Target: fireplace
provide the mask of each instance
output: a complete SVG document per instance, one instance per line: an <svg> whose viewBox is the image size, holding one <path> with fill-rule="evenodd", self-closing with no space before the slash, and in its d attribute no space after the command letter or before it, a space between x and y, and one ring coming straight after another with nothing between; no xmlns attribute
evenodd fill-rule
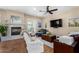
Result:
<svg viewBox="0 0 79 59"><path fill-rule="evenodd" d="M11 27L11 35L20 35L21 31L21 27Z"/></svg>

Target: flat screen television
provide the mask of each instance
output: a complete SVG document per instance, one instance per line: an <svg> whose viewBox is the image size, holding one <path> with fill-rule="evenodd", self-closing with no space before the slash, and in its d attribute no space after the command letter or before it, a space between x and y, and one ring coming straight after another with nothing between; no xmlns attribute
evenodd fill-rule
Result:
<svg viewBox="0 0 79 59"><path fill-rule="evenodd" d="M62 19L57 19L55 20L51 20L50 22L50 26L55 28L62 27Z"/></svg>

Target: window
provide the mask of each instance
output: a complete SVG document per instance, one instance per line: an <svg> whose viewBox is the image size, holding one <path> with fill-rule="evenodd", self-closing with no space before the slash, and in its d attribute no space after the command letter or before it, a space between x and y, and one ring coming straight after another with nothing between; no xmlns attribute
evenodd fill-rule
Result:
<svg viewBox="0 0 79 59"><path fill-rule="evenodd" d="M34 32L34 30L33 23L31 22L27 22L27 28L28 32Z"/></svg>

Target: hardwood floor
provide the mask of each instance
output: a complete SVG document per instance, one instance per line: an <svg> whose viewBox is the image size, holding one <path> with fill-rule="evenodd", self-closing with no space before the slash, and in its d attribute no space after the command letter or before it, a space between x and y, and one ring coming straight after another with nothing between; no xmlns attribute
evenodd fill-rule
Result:
<svg viewBox="0 0 79 59"><path fill-rule="evenodd" d="M54 49L45 45L44 46L44 53L53 53L54 51L52 50Z"/></svg>
<svg viewBox="0 0 79 59"><path fill-rule="evenodd" d="M2 42L0 42L0 52L3 53L26 53L27 52L26 45L25 41L22 39L13 39L15 40L10 40Z"/></svg>
<svg viewBox="0 0 79 59"><path fill-rule="evenodd" d="M15 39L17 40L12 40L1 42L0 43L0 53L27 53L28 51L27 50L25 41L22 39ZM53 53L53 48L47 47L49 46L44 45L44 53Z"/></svg>

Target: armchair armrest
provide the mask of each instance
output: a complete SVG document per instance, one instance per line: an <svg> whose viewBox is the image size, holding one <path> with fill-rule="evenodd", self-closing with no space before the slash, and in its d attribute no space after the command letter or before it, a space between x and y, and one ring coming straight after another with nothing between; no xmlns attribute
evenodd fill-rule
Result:
<svg viewBox="0 0 79 59"><path fill-rule="evenodd" d="M71 44L73 45L69 45L67 46L74 47L76 46L78 42L76 41ZM60 41L56 39L55 41L54 39L54 42L58 42ZM67 45L67 44L60 42L61 43Z"/></svg>
<svg viewBox="0 0 79 59"><path fill-rule="evenodd" d="M76 46L78 42L76 41L70 46L75 47Z"/></svg>
<svg viewBox="0 0 79 59"><path fill-rule="evenodd" d="M77 44L77 42L75 42L71 45L68 45L64 43L57 41L59 40L54 40L54 52L57 53L71 53L75 52L76 48L75 48Z"/></svg>

